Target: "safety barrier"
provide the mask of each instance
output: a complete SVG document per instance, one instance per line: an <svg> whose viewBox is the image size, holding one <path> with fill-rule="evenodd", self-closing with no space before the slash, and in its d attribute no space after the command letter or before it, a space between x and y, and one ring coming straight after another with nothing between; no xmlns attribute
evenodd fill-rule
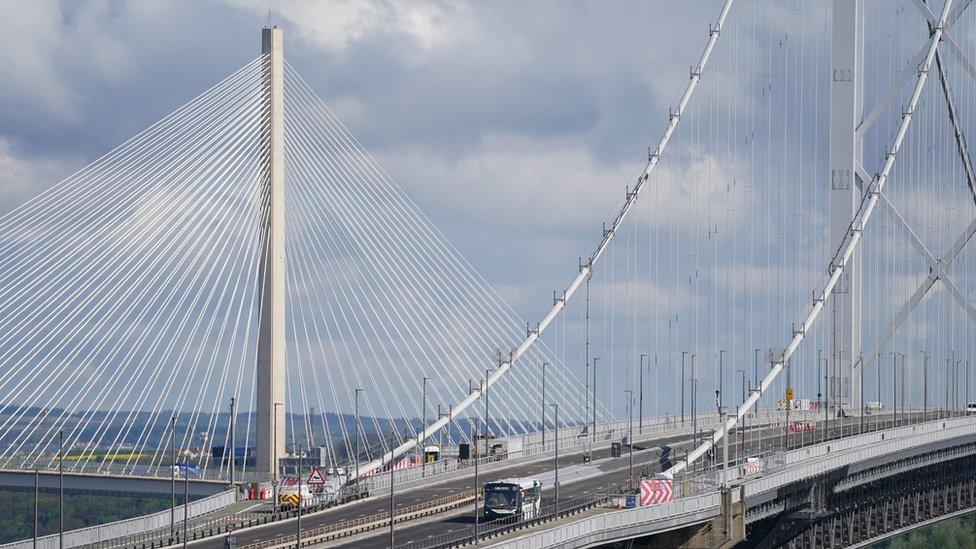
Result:
<svg viewBox="0 0 976 549"><path fill-rule="evenodd" d="M834 469L883 457L907 450L935 444L951 444L952 439L970 439L976 437L976 417L960 417L877 431L838 439L782 453L783 466L777 471L744 482L748 496L766 493ZM516 549L559 546L582 546L661 531L681 525L697 523L718 515L720 511L720 491L715 491L678 499L666 504L610 512L576 521L554 528L522 536L495 546ZM738 501L738 491L733 491L733 502Z"/></svg>
<svg viewBox="0 0 976 549"><path fill-rule="evenodd" d="M168 527L171 520L171 510L167 509L158 513L70 531L64 533L64 547L88 546L113 539ZM196 517L217 510L235 502L235 490L232 489L188 503L188 517ZM59 534L54 534L38 538L37 547L41 549L55 549L59 547ZM33 549L33 540L24 540L0 546L3 549ZM178 523L183 521L184 506L178 506L175 510L175 519Z"/></svg>
<svg viewBox="0 0 976 549"><path fill-rule="evenodd" d="M302 532L301 546L309 546L390 526L390 513L379 513ZM394 523L404 522L436 514L444 511L462 506L474 500L474 490L452 495L396 510L394 514ZM242 549L261 549L271 547L288 547L295 546L296 534L285 535L253 544L242 546Z"/></svg>

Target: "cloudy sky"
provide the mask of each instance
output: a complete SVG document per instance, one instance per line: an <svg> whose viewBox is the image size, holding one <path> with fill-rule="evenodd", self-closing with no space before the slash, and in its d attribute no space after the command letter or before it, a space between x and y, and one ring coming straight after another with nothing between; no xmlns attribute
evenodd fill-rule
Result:
<svg viewBox="0 0 976 549"><path fill-rule="evenodd" d="M526 319L540 318L553 288L560 287L599 237L600 223L607 219L661 131L721 5L718 0L615 2L488 2L169 0L64 2L0 2L0 15L6 24L0 40L0 210L7 211L77 170L254 58L260 52L260 28L270 23L285 27L287 59L482 274ZM675 280L684 280L677 309L691 306L706 335L694 337L714 360L723 344L716 319L762 302L776 317L749 318L750 333L735 335L742 358L748 361L753 346L781 347L833 248L823 237L826 95L824 3L757 0L741 3L731 22L749 32L719 51L713 70L721 76L692 103L711 106L694 112L673 148L678 158L661 179L678 189L676 196L653 195L682 211L650 210L645 222L685 249L667 282L642 289L667 304L676 294ZM925 40L924 29L911 1L875 2L868 42L886 45L873 51L867 102L883 94ZM972 209L939 209L905 217L958 233ZM881 122L865 149L867 171L874 172L896 126ZM925 105L940 118L929 128L952 161L951 135L933 87ZM928 267L917 263L892 300L877 305L876 314L890 316ZM908 185L912 199L895 197L897 204L928 203L938 189ZM761 232L772 242L742 258L731 253ZM663 314L640 320L653 334L680 321ZM942 179L968 204L954 167ZM960 22L959 40L971 44L973 15ZM976 127L972 99L963 95L964 123ZM954 66L956 89L971 89L972 81ZM925 145L913 144L919 171L925 172ZM878 257L892 259L895 247L878 246ZM895 122L904 97L899 96L888 113ZM720 303L719 291L745 299ZM687 346L671 345L672 355Z"/></svg>
<svg viewBox="0 0 976 549"><path fill-rule="evenodd" d="M0 74L7 74L0 99L0 209L9 209L91 161L253 58L260 51L260 27L270 22L286 27L286 56L371 151L483 273L513 301L521 301L525 267L547 287L557 283L595 233L652 140L703 39L719 2L676 3L667 1L604 3L543 3L236 1L178 2L149 0L137 2L5 2L0 9L8 30L0 39ZM517 273L505 266L523 265Z"/></svg>

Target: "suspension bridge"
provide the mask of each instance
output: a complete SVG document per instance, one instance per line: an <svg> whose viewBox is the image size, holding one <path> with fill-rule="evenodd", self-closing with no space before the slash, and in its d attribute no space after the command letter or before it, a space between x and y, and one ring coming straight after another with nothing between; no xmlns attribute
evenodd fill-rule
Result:
<svg viewBox="0 0 976 549"><path fill-rule="evenodd" d="M588 546L636 539L663 546L855 546L973 509L976 498L976 404L972 404L976 283L969 241L976 231L976 178L966 138L976 126L971 8L968 0L786 2L723 0L717 6L689 72L654 141L604 219L602 230L531 319L521 317L433 223L286 59L283 29L263 28L260 54L156 123L0 219L0 482L9 489L171 496L173 511L41 539L46 546L157 547L185 543L271 547L329 544L441 547L479 542L515 547ZM543 506L503 521L484 523L485 482L508 477L539 479ZM305 513L277 508L286 478L303 478L314 465L323 479ZM668 492L661 500L643 501L649 483ZM240 503L270 490L269 503ZM187 494L177 506L177 478Z"/></svg>

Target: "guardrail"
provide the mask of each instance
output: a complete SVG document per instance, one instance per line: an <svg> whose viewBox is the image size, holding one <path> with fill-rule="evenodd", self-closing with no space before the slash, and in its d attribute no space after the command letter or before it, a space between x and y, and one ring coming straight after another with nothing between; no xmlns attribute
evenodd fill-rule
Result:
<svg viewBox="0 0 976 549"><path fill-rule="evenodd" d="M234 514L215 518L202 523L197 523L188 528L186 537L189 542L209 537L226 534L239 529L254 527L285 520L289 520L297 516L297 509L288 511L280 511L276 514L251 512ZM168 526L154 530L108 540L88 547L92 549L102 549L116 547L139 547L145 549L152 549L183 544L182 525L178 523L174 533ZM303 507L303 514L308 514L366 497L365 493L355 494L355 488L351 487L337 499L329 498L321 503Z"/></svg>
<svg viewBox="0 0 976 549"><path fill-rule="evenodd" d="M596 495L560 502L557 510L554 504L541 507L539 515L531 519L517 520L506 518L480 524L476 535L474 526L464 529L434 536L417 541L411 541L404 544L397 544L396 547L410 549L429 549L457 547L473 544L477 540L488 540L504 534L524 529L576 514L604 503L609 499L610 495Z"/></svg>
<svg viewBox="0 0 976 549"><path fill-rule="evenodd" d="M89 546L109 540L166 527L170 524L171 510L167 509L158 513L70 531L64 533L64 547ZM192 502L188 506L188 517L195 517L211 512L234 502L236 490L229 490ZM37 547L41 549L57 549L59 545L59 534L39 537ZM4 549L33 549L33 540L24 540L0 546ZM184 506L180 505L175 510L176 522L181 523L183 519Z"/></svg>
<svg viewBox="0 0 976 549"><path fill-rule="evenodd" d="M338 523L307 531L303 531L300 546L305 547L377 529L388 527L390 523L390 513L380 513L372 515ZM460 507L474 500L474 491L472 490L407 507L396 509L394 516L394 523L403 522L442 512L449 509ZM297 535L291 534L243 546L242 549L261 549L269 547L289 547L296 546Z"/></svg>
<svg viewBox="0 0 976 549"><path fill-rule="evenodd" d="M157 466L137 465L64 462L64 473L72 475L105 476L126 476L152 478L171 478L173 470L172 466ZM190 469L190 480L198 480L222 482L230 482L230 472L211 469ZM235 483L248 482L266 482L271 480L271 474L266 472L250 471L235 471ZM52 465L9 470L33 472L35 469L45 473L55 473L60 472L56 462ZM176 477L182 480L182 470Z"/></svg>
<svg viewBox="0 0 976 549"><path fill-rule="evenodd" d="M449 480L462 476L473 469L474 459L463 465L455 460L444 460L421 466L414 466L394 472L394 484L421 483L426 484ZM542 443L540 433L503 438L498 440L523 439L522 450L502 456L490 456L479 458L479 466L492 465L503 467L542 458L553 454L556 446L554 432L547 432L546 441ZM669 416L654 418L645 418L643 428L639 430L635 419L634 429L635 441L692 433L695 425L689 413L683 422L679 416ZM815 410L797 411L763 410L749 415L750 426L785 424L787 417L793 420L818 419L823 412ZM561 454L579 453L594 443L594 436L579 434L583 426L560 427L559 448ZM597 424L595 442L616 441L628 434L628 420ZM389 471L364 478L363 483L370 493L381 494L388 492L390 484ZM716 412L698 414L697 428L705 437L719 418Z"/></svg>
<svg viewBox="0 0 976 549"><path fill-rule="evenodd" d="M944 443L963 437L976 437L976 417L958 417L867 433L837 439L782 453L783 468L743 482L748 496L772 492L782 487L831 470L863 462L905 450L933 444ZM551 529L530 534L509 541L497 546L514 549L560 546L583 546L660 531L680 525L700 522L720 514L720 491L714 490L708 493L679 498L665 504L611 512L583 519ZM738 491L732 491L733 501L738 501Z"/></svg>

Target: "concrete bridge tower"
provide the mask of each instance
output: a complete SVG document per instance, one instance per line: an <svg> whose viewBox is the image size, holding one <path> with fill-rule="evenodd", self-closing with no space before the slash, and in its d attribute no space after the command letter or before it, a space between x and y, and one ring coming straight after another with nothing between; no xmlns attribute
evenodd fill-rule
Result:
<svg viewBox="0 0 976 549"><path fill-rule="evenodd" d="M857 185L869 185L870 181L859 182L858 170L862 155L862 143L856 131L862 119L863 101L863 34L864 12L863 0L833 0L832 17L831 65L829 91L829 205L830 211L828 235L830 246L836 246L849 236L851 222L858 208L862 191ZM851 258L831 297L830 351L828 355L829 386L827 390L830 405L848 412L860 410L861 306L860 249Z"/></svg>
<svg viewBox="0 0 976 549"><path fill-rule="evenodd" d="M285 337L286 291L285 246L284 116L283 93L283 37L281 28L271 27L262 29L262 53L265 58L263 78L265 91L264 130L266 142L264 155L267 214L264 222L260 268L261 299L256 374L257 449L256 456L257 471L274 472L285 450L285 392L284 388L287 358Z"/></svg>

